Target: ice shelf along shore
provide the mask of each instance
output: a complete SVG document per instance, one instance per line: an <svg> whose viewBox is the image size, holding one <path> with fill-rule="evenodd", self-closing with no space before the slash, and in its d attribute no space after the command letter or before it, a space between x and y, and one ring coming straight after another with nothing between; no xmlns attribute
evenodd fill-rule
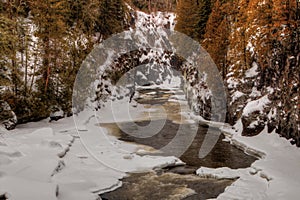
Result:
<svg viewBox="0 0 300 200"><path fill-rule="evenodd" d="M124 142L107 133L107 130L98 126L98 121L94 113L88 113L82 118L90 120L75 126L73 117L50 123L46 120L22 125L10 132L1 129L0 148L0 194L4 194L10 199L67 199L96 199L100 193L110 191L122 185L120 179L126 176L126 172L142 172L169 165L183 164L180 160L174 157L166 157L143 155L136 154L143 147L133 144ZM242 169L233 169L225 168L211 169L202 167L196 171L199 176L220 179L238 179L232 185L226 188L225 192L219 195L217 199L297 199L300 175L297 171L300 165L300 151L285 139L274 133L268 134L266 130L257 136L251 137L241 137L241 123L237 123L234 127L224 124L220 124L206 121L205 123L221 128L226 136L226 140L239 148L243 149L247 153L257 156L259 160L255 161L250 168ZM124 101L118 101L113 105L119 113L125 113L127 108ZM104 116L107 122L115 120L114 116ZM138 119L139 115L132 110L132 117ZM190 120L202 120L190 114ZM131 108L141 111L145 111L136 105ZM188 116L187 112L181 114ZM178 101L184 101L179 98ZM176 101L175 97L172 101Z"/></svg>
<svg viewBox="0 0 300 200"><path fill-rule="evenodd" d="M73 200L76 199L96 199L100 193L112 190L123 185L119 180L126 175L126 172L141 171L147 171L157 167L164 166L171 164L182 163L179 159L172 157L144 156L140 156L134 153L139 146L119 141L112 136L107 135L106 130L98 126L96 122L92 119L88 124L78 126L78 133L76 129L73 118L67 118L50 124L47 120L21 125L15 130L8 133L1 129L0 148L0 193L11 199L29 199L33 200L42 199L46 200L55 199ZM79 140L79 135L86 138ZM89 135L89 137L82 136ZM96 154L101 157L93 155Z"/></svg>
<svg viewBox="0 0 300 200"><path fill-rule="evenodd" d="M268 133L266 127L259 135L251 137L245 137L241 135L243 127L240 120L232 127L226 124L222 124L206 121L199 117L191 115L192 119L198 120L216 127L220 127L226 137L226 141L227 141L248 153L259 158L259 159L252 164L251 167L244 169L236 169L222 168L214 169L202 167L197 170L197 174L202 177L206 177L220 179L238 179L233 184L225 189L225 192L219 195L217 199L271 199L299 199L298 189L300 186L300 174L298 170L300 166L300 150L295 146L293 146L287 139L280 137L276 132Z"/></svg>

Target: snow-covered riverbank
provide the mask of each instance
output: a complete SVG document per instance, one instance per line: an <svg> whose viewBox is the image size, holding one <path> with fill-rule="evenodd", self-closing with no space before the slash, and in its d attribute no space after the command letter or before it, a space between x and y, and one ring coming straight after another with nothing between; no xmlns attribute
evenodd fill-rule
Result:
<svg viewBox="0 0 300 200"><path fill-rule="evenodd" d="M73 118L68 118L59 121L50 123L46 120L38 122L21 125L15 130L11 132L1 130L0 147L0 194L4 194L11 199L41 199L45 200L56 199L72 200L77 199L94 199L99 198L97 194L114 189L122 184L119 180L127 174L124 172L143 171L150 170L154 168L171 164L175 164L181 162L174 157L140 156L133 153L139 146L132 144L122 142L113 137L108 135L105 129L99 127L93 119L78 131L84 133L84 135L89 135L90 140L83 140L89 142L89 144L82 144L74 123ZM94 157L93 152L102 157L99 163L99 157ZM87 145L92 149L93 153L89 152L85 145ZM106 137L110 137L108 142ZM118 166L118 170L113 168Z"/></svg>
<svg viewBox="0 0 300 200"><path fill-rule="evenodd" d="M242 128L243 128L240 121L233 127L226 125L222 126L221 124L211 123L221 128L226 137L227 141L248 153L259 158L259 160L255 161L249 168L236 170L227 168L222 168L214 169L202 167L197 172L198 175L202 177L212 177L218 179L233 179L237 178L239 179L230 186L226 188L225 192L219 195L217 199L242 199L259 199L263 200L268 199L284 199L295 200L299 198L298 189L300 186L300 174L298 170L300 166L300 153L299 149L284 138L280 137L276 132L268 133L266 129L262 131L259 135L252 137L247 137L241 136Z"/></svg>
<svg viewBox="0 0 300 200"><path fill-rule="evenodd" d="M106 115L88 112L75 117L76 126L73 117L50 123L46 120L21 125L15 130L9 132L1 129L0 142L0 195L5 194L11 199L59 199L64 200L89 199L93 200L99 198L98 194L113 190L123 185L120 179L126 176L126 172L138 172L147 171L167 165L182 164L180 160L174 157L148 156L143 146L117 140L115 136L109 134L107 130L99 126L99 122L109 123L119 121L126 121L129 111L133 121L146 118L145 112L154 113L159 112L155 106L151 108L142 106L134 102L129 105L126 100L110 102L101 110ZM201 167L197 172L198 176L220 179L238 179L221 194L217 199L298 199L297 190L300 186L300 173L296 172L300 165L300 150L275 133L268 134L266 130L256 137L242 137L240 123L233 127L221 124L203 121L200 123L207 123L212 126L221 128L226 136L227 141L242 149L247 153L261 158L253 163L251 167L244 169L232 169L226 168L212 169ZM186 102L182 95L171 96L170 101L180 103L186 106ZM181 114L187 121L200 120L185 110ZM114 111L113 116L109 109L113 107ZM161 115L154 115L156 118Z"/></svg>

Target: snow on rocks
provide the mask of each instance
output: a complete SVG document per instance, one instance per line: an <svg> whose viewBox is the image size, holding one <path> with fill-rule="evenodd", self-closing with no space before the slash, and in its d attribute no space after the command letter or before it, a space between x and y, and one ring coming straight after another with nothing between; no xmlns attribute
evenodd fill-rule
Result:
<svg viewBox="0 0 300 200"><path fill-rule="evenodd" d="M56 121L63 118L64 116L64 111L59 107L53 107L52 110L53 110L50 114L50 122L52 121Z"/></svg>
<svg viewBox="0 0 300 200"><path fill-rule="evenodd" d="M233 77L229 77L227 80L227 86L229 89L233 89L236 88L239 83L239 81Z"/></svg>
<svg viewBox="0 0 300 200"><path fill-rule="evenodd" d="M271 108L271 102L269 99L268 95L266 95L256 100L250 101L249 101L244 108L243 111L241 118L241 121L243 125L243 135L248 136L253 136L259 134L265 127L268 122L268 116L264 113L269 113L269 112Z"/></svg>
<svg viewBox="0 0 300 200"><path fill-rule="evenodd" d="M0 126L2 125L8 130L10 130L14 129L17 123L17 117L9 105L6 101L0 100Z"/></svg>
<svg viewBox="0 0 300 200"><path fill-rule="evenodd" d="M245 116L249 116L249 114L254 113L252 112L259 111L257 112L262 113L265 107L267 107L269 103L270 103L272 102L268 99L268 95L267 95L263 96L263 97L259 99L254 101L250 101L245 107L243 111L243 115Z"/></svg>
<svg viewBox="0 0 300 200"><path fill-rule="evenodd" d="M258 66L257 63L253 62L252 67L253 68L251 68L245 72L246 79L247 78L251 78L255 77L259 74L258 70Z"/></svg>
<svg viewBox="0 0 300 200"><path fill-rule="evenodd" d="M174 13L164 12L159 12L148 14L138 11L136 12L137 16L136 22L135 26L141 28L139 27L144 27L150 29L150 30L157 27L163 27L172 30L174 30L175 24L175 19L176 17Z"/></svg>
<svg viewBox="0 0 300 200"><path fill-rule="evenodd" d="M245 94L239 91L235 91L232 96L232 101L231 99L230 106L232 104L241 97L245 95Z"/></svg>

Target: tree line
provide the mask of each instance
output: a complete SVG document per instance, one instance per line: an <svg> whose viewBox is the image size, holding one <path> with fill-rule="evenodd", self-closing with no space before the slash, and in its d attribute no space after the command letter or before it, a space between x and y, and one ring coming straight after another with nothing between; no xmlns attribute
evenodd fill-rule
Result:
<svg viewBox="0 0 300 200"><path fill-rule="evenodd" d="M51 111L51 107L57 105L66 113L71 114L71 101L73 85L77 72L83 60L92 49L94 44L98 43L113 33L120 32L128 28L128 24L126 14L126 6L122 0L49 0L42 1L38 0L11 0L9 1L0 1L0 99L6 101L17 114L19 122L23 122L41 119L48 116Z"/></svg>
<svg viewBox="0 0 300 200"><path fill-rule="evenodd" d="M208 52L218 67L228 91L228 102L231 102L235 92L242 92L243 96L236 101L232 105L228 104L228 122L234 124L242 115L243 108L250 99L252 101L267 95L271 102L263 113L255 113L246 119L242 117L242 121L245 129L254 120L258 120L260 128L249 129L248 134L255 135L267 125L269 133L274 130L278 133L291 140L300 147L300 135L299 131L300 115L300 100L299 96L300 80L300 4L299 0L225 0L178 0L176 30L183 32L201 43L201 44ZM253 65L257 66L256 76L252 79L244 75ZM238 84L232 88L227 84L229 80L235 80ZM252 92L256 89L256 94Z"/></svg>
<svg viewBox="0 0 300 200"><path fill-rule="evenodd" d="M225 81L228 74L234 74L235 78L243 78L242 74L256 62L259 66L260 73L258 90L270 86L281 89L285 87L286 91L276 97L286 104L281 109L287 113L295 113L291 117L283 113L281 119L288 118L295 119L299 106L298 100L293 101L299 93L299 55L299 22L300 17L299 2L292 0L283 1L279 0L172 0L165 1L157 0L14 0L7 1L0 0L0 100L6 101L16 113L20 122L37 120L49 116L52 106L58 105L65 113L71 115L71 103L73 84L78 70L82 62L96 44L107 38L114 33L121 32L129 28L132 15L125 3L136 9L147 12L164 11L175 11L177 17L176 30L186 34L201 43L214 60ZM295 105L298 109L294 109Z"/></svg>

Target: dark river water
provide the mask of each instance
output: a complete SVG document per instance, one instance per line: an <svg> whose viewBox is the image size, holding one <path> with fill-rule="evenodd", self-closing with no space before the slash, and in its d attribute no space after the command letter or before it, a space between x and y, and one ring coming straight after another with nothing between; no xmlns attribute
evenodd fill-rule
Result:
<svg viewBox="0 0 300 200"><path fill-rule="evenodd" d="M231 145L227 142L223 142L224 136L220 136L218 141L210 153L204 158L200 159L198 156L199 150L207 133L208 127L203 125L192 123L187 123L180 114L183 108L176 102L167 100L175 94L167 90L140 90L140 98L135 100L140 104L152 106L158 105L163 106L167 114L167 119L161 119L157 117L157 122L164 121L164 126L158 133L151 137L145 138L136 137L126 134L137 130L129 123L121 123L100 124L105 127L120 140L149 146L155 149L160 149L172 141L178 132L181 125L182 139L197 127L197 133L191 144L187 149L179 158L187 164L183 166L172 166L149 173L133 173L122 180L123 186L117 190L100 195L103 200L118 200L169 199L201 200L202 199L216 198L220 193L224 192L225 188L233 183L236 180L222 180L199 178L195 173L197 169L203 166L212 168L227 167L235 169L240 168L247 168L257 159L248 155L242 151ZM140 120L135 122L137 125L146 127L150 122L149 120ZM161 152L160 155L172 155L172 152ZM179 148L183 144L178 143L173 148ZM160 116L159 112L156 116ZM220 130L215 129L216 132ZM122 130L118 127L121 126Z"/></svg>

